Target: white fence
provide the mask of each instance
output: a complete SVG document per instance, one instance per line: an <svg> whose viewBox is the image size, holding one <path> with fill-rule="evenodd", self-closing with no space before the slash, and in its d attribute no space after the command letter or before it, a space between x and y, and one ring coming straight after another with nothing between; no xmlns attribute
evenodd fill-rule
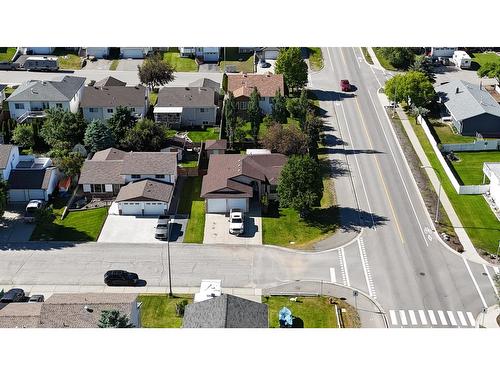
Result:
<svg viewBox="0 0 500 375"><path fill-rule="evenodd" d="M431 132L425 120L420 116L417 119L417 121L422 127L426 136L428 139L434 151L446 174L455 189L458 194L481 194L485 193L489 191L489 185L460 185L452 171L441 152L436 141Z"/></svg>
<svg viewBox="0 0 500 375"><path fill-rule="evenodd" d="M500 140L477 140L471 143L455 144L441 144L442 151L447 152L454 151L452 152L483 151L500 150Z"/></svg>

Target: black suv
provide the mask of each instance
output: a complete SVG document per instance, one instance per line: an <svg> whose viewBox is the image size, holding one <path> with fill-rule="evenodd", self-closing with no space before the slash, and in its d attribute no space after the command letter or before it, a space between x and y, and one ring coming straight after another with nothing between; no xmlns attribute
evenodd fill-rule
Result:
<svg viewBox="0 0 500 375"><path fill-rule="evenodd" d="M129 272L122 270L110 270L105 273L104 277L104 281L106 285L111 286L135 286L139 279L137 274Z"/></svg>
<svg viewBox="0 0 500 375"><path fill-rule="evenodd" d="M4 303L21 302L24 300L25 296L24 290L19 288L13 288L8 291L4 294L0 300L0 303Z"/></svg>

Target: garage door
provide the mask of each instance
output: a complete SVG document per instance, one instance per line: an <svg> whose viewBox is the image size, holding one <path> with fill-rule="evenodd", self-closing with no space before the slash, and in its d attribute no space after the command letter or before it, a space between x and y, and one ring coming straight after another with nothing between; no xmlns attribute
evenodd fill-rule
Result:
<svg viewBox="0 0 500 375"><path fill-rule="evenodd" d="M136 202L122 202L121 207L122 215L142 215L142 209L140 203Z"/></svg>
<svg viewBox="0 0 500 375"><path fill-rule="evenodd" d="M125 58L130 58L141 59L144 57L142 49L132 49L130 50L123 50L123 54L122 57Z"/></svg>
<svg viewBox="0 0 500 375"><path fill-rule="evenodd" d="M278 51L264 51L264 57L267 61L268 59L272 60L276 60L278 55Z"/></svg>
<svg viewBox="0 0 500 375"><path fill-rule="evenodd" d="M21 189L10 189L9 192L9 201L12 202L28 202L29 200L36 199L45 200L45 195L43 190L38 190L40 189L35 190Z"/></svg>
<svg viewBox="0 0 500 375"><path fill-rule="evenodd" d="M160 202L145 202L144 209L144 214L147 215L154 216L161 215L165 214L165 210L166 208L165 204Z"/></svg>
<svg viewBox="0 0 500 375"><path fill-rule="evenodd" d="M211 213L226 212L226 200L224 199L207 199L207 212Z"/></svg>
<svg viewBox="0 0 500 375"><path fill-rule="evenodd" d="M236 199L228 199L227 202L227 209L228 211L234 208L238 208L246 212L246 199L244 198L240 198Z"/></svg>

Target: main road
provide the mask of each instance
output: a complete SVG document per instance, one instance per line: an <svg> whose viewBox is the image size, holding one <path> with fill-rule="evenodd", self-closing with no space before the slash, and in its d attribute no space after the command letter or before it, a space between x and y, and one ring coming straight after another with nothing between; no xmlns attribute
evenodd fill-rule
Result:
<svg viewBox="0 0 500 375"><path fill-rule="evenodd" d="M470 261L446 247L438 238L399 145L377 95L380 74L365 62L359 49L347 48L323 48L325 66L322 71L310 74L309 88L317 93L327 126L327 151L331 159L344 232L363 228L354 240L344 246L326 251L313 253L289 251L272 247L215 245L211 246L171 245L172 280L174 286L197 286L202 278L222 278L224 286L262 288L293 280L327 280L359 289L378 301L387 311L390 326L417 327L426 326L471 327L479 311L496 302L496 291L492 279L497 269ZM151 285L168 285L166 250L162 245L131 245L94 243L80 244L59 244L28 243L24 244L6 244L0 247L0 286L21 285L102 285L102 273L109 268L124 268L136 271ZM339 79L349 79L356 88L355 95L339 93ZM196 80L199 76L186 74L185 81Z"/></svg>

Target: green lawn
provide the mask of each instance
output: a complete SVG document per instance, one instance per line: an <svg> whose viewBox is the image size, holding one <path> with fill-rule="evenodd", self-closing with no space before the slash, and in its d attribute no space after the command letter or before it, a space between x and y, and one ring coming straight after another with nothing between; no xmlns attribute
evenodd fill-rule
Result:
<svg viewBox="0 0 500 375"><path fill-rule="evenodd" d="M321 48L319 47L308 47L309 51L309 60L310 66L312 71L318 71L322 69L324 65L324 63Z"/></svg>
<svg viewBox="0 0 500 375"><path fill-rule="evenodd" d="M70 212L62 221L61 217L65 203L61 200L57 200L53 205L53 211L55 216L54 221L37 224L30 240L34 241L38 240L61 241L96 241L100 233L107 216L108 207Z"/></svg>
<svg viewBox="0 0 500 375"><path fill-rule="evenodd" d="M220 66L222 72L227 64L229 66L234 66L238 72L243 73L254 73L254 57L253 53L249 53L243 54L238 53L238 47L227 47L224 54L224 47L222 53L222 57L223 61L221 61Z"/></svg>
<svg viewBox="0 0 500 375"><path fill-rule="evenodd" d="M82 59L72 50L67 50L63 48L55 48L54 55L58 56L58 64L60 69L64 69L77 70L81 69Z"/></svg>
<svg viewBox="0 0 500 375"><path fill-rule="evenodd" d="M430 123L434 130L437 137L436 141L441 144L466 143L470 143L474 141L476 137L463 136L459 134L454 133L454 132L450 125L446 124L436 121L431 120Z"/></svg>
<svg viewBox="0 0 500 375"><path fill-rule="evenodd" d="M142 304L141 307L141 326L144 328L180 328L182 325L182 317L176 317L176 304L186 299L189 304L193 302L193 295L174 295L172 298L167 295L140 295L138 299Z"/></svg>
<svg viewBox="0 0 500 375"><path fill-rule="evenodd" d="M439 171L441 182L444 189L463 225L473 243L476 248L485 250L491 253L496 252L500 235L500 223L497 219L484 199L481 195L458 195L447 177L432 148L421 126L416 124L414 117L408 116L414 130L432 166Z"/></svg>
<svg viewBox="0 0 500 375"><path fill-rule="evenodd" d="M380 50L380 47L373 47L374 52L382 67L388 70L396 71L397 69L390 64L390 62L383 57Z"/></svg>
<svg viewBox="0 0 500 375"><path fill-rule="evenodd" d="M177 72L198 72L198 66L193 58L188 58L180 57L179 50L175 51L171 51L163 53L163 60L167 61Z"/></svg>
<svg viewBox="0 0 500 375"><path fill-rule="evenodd" d="M361 47L362 52L366 61L370 64L373 64L373 61L371 56L368 51L367 47Z"/></svg>
<svg viewBox="0 0 500 375"><path fill-rule="evenodd" d="M191 130L188 132L188 136L194 143L201 142L208 140L215 140L219 139L219 128L213 127L208 127L204 129L206 130Z"/></svg>
<svg viewBox="0 0 500 375"><path fill-rule="evenodd" d="M196 167L198 162L198 153L197 153L193 151L191 152L185 152L184 155L182 162L181 161L180 166L188 168L191 167Z"/></svg>
<svg viewBox="0 0 500 375"><path fill-rule="evenodd" d="M279 328L279 312L284 306L291 310L293 316L300 319L303 323L303 328L338 328L335 310L333 305L329 304L328 297L298 297L297 302L291 302L289 296L268 296L262 298L262 302L268 305L269 311L269 328Z"/></svg>
<svg viewBox="0 0 500 375"><path fill-rule="evenodd" d="M486 52L484 53L474 53L472 57L472 61L477 63L479 65L478 67L488 62L500 62L500 56L493 52Z"/></svg>
<svg viewBox="0 0 500 375"><path fill-rule="evenodd" d="M478 185L483 184L483 173L482 171L484 162L500 162L500 152L494 151L485 151L483 152L455 152L455 155L459 157L459 161L452 162L454 168L460 177L464 185Z"/></svg>
<svg viewBox="0 0 500 375"><path fill-rule="evenodd" d="M16 47L0 47L0 61L11 61L16 51Z"/></svg>
<svg viewBox="0 0 500 375"><path fill-rule="evenodd" d="M184 239L184 242L191 243L203 243L204 230L205 224L205 203L204 199L200 197L202 177L198 176L199 177L188 177L185 181L182 191L182 195L178 209L178 214L189 214L189 218Z"/></svg>
<svg viewBox="0 0 500 375"><path fill-rule="evenodd" d="M119 60L118 59L114 59L114 61L113 59L110 65L109 70L111 70L115 71L117 69L119 62Z"/></svg>
<svg viewBox="0 0 500 375"><path fill-rule="evenodd" d="M242 129L246 134L245 138L252 139L251 123L246 121ZM261 124L259 128L259 133L258 138L261 139L266 135L268 127L265 123L261 123ZM295 119L289 117L288 119L287 117L287 126L294 126L299 127L299 121Z"/></svg>

